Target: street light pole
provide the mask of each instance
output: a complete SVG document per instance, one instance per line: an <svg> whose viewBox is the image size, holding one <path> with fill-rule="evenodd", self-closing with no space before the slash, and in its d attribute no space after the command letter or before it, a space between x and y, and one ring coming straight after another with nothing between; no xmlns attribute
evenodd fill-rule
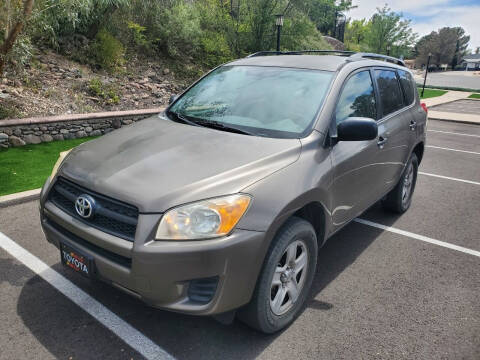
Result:
<svg viewBox="0 0 480 360"><path fill-rule="evenodd" d="M423 97L424 93L425 86L426 82L427 76L430 60L432 54L430 52L428 55L426 68L424 80L422 90L421 97Z"/></svg>
<svg viewBox="0 0 480 360"><path fill-rule="evenodd" d="M335 20L336 18L335 24L334 37L338 40L342 42L344 42L344 36L346 20L346 16L342 13L340 12L336 12L336 15Z"/></svg>
<svg viewBox="0 0 480 360"><path fill-rule="evenodd" d="M277 38L276 51L279 52L280 52L280 44L281 28L283 25L283 18L284 20L283 14L277 14L276 17L277 34Z"/></svg>

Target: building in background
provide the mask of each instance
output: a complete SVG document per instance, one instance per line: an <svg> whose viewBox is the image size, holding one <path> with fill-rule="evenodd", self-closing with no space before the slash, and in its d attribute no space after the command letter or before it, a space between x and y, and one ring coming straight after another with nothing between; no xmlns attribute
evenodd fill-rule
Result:
<svg viewBox="0 0 480 360"><path fill-rule="evenodd" d="M462 66L466 66L465 70L480 70L480 54L469 54L471 55L466 55L462 60Z"/></svg>

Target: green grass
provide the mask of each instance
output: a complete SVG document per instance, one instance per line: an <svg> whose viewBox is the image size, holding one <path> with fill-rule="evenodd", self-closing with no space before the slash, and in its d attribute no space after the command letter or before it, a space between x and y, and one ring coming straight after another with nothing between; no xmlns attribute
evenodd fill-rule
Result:
<svg viewBox="0 0 480 360"><path fill-rule="evenodd" d="M425 88L424 94L421 98L423 99L441 96L442 95L446 93L448 91L441 90L429 89ZM421 88L418 88L419 93L421 96L422 90Z"/></svg>
<svg viewBox="0 0 480 360"><path fill-rule="evenodd" d="M457 91L474 92L478 92L480 89L463 88L459 87L438 86L431 85L425 85L425 89L429 88L432 89L451 90ZM423 84L419 83L417 83L417 87L421 89L422 88Z"/></svg>
<svg viewBox="0 0 480 360"><path fill-rule="evenodd" d="M53 167L59 156L60 152L70 149L95 137L84 138L46 143L35 145L28 145L4 150L0 150L0 196L4 195L33 189L41 187L46 179L51 173Z"/></svg>
<svg viewBox="0 0 480 360"><path fill-rule="evenodd" d="M472 94L468 97L471 98L476 99L480 99L480 93L475 93L473 94Z"/></svg>

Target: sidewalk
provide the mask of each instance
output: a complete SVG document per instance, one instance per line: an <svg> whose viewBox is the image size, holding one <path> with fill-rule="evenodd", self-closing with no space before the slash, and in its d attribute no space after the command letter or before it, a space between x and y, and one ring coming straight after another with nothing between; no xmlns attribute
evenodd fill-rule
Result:
<svg viewBox="0 0 480 360"><path fill-rule="evenodd" d="M423 102L427 105L428 109L429 108L434 106L462 99L465 99L472 94L471 92L455 91L448 91L448 92L440 96L424 99L420 101Z"/></svg>
<svg viewBox="0 0 480 360"><path fill-rule="evenodd" d="M435 110L435 106L452 102L459 100L467 99L471 95L471 92L453 91L449 91L445 94L437 97L427 98L420 101L424 102L427 106L429 110L428 115L429 119L441 120L466 123L480 124L480 114L471 114L459 112L458 113L454 112L440 111ZM468 100L477 101L479 100L469 99Z"/></svg>

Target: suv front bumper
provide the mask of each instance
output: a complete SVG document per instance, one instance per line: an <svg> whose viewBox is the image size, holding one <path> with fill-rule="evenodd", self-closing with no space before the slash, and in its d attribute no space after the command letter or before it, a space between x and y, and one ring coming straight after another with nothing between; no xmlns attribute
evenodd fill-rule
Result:
<svg viewBox="0 0 480 360"><path fill-rule="evenodd" d="M42 195L40 210L42 227L48 241L59 248L61 242L74 247L95 260L95 277L111 284L155 307L186 313L201 315L219 314L239 307L249 302L262 264L265 251L265 233L261 232L237 229L230 235L224 238L196 241L153 241L153 235L162 214L139 214L135 241L133 242L110 235L85 224L59 209ZM189 288L194 280L197 285L200 278L200 288L202 279L218 279L217 284L211 299L208 303L195 301L195 297L189 296Z"/></svg>

